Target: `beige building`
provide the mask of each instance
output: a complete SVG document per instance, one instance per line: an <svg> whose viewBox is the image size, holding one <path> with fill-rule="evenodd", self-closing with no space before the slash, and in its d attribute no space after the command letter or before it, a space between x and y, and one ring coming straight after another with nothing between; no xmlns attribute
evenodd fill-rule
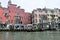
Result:
<svg viewBox="0 0 60 40"><path fill-rule="evenodd" d="M58 10L56 9L47 9L47 14L48 22L49 26L53 28L57 26L58 26Z"/></svg>

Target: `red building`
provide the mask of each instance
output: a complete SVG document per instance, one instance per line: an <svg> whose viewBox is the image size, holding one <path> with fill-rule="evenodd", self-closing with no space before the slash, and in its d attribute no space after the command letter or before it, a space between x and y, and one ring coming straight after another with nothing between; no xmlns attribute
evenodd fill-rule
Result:
<svg viewBox="0 0 60 40"><path fill-rule="evenodd" d="M5 8L1 6L1 2L0 5L0 23L11 23L12 24L17 23L26 24L30 24L31 22L31 14L27 12L25 12L25 10L20 8L20 6L16 7L18 6L14 4L11 4L11 0L9 0L8 3L8 8Z"/></svg>

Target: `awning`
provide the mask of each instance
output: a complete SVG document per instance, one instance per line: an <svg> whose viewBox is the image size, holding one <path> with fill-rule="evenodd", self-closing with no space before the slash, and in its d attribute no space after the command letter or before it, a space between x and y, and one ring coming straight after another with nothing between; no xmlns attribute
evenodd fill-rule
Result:
<svg viewBox="0 0 60 40"><path fill-rule="evenodd" d="M25 26L22 24L14 24L14 26Z"/></svg>

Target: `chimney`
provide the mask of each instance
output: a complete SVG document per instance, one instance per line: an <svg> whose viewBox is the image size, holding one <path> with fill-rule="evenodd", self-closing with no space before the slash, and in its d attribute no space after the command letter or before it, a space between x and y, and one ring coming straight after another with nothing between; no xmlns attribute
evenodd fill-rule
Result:
<svg viewBox="0 0 60 40"><path fill-rule="evenodd" d="M20 8L20 6L16 7L19 8Z"/></svg>

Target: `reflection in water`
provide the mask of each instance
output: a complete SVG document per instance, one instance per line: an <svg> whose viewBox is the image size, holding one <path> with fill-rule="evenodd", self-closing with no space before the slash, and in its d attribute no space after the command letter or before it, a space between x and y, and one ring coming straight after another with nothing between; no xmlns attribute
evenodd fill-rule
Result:
<svg viewBox="0 0 60 40"><path fill-rule="evenodd" d="M43 32L0 32L0 40L59 40L60 38L60 32L58 31L45 31Z"/></svg>
<svg viewBox="0 0 60 40"><path fill-rule="evenodd" d="M9 34L10 33L6 32L6 37L5 35L6 40L8 40L9 36Z"/></svg>

